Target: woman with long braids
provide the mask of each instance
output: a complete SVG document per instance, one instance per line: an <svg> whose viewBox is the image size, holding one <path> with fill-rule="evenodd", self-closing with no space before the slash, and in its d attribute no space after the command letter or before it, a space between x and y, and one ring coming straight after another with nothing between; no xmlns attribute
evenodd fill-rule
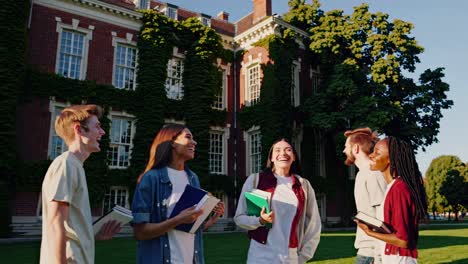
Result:
<svg viewBox="0 0 468 264"><path fill-rule="evenodd" d="M378 218L383 219L393 232L390 234L384 234L376 232L368 228L368 226L356 220L357 224L368 235L385 242L384 251L382 254L382 263L417 263L418 251L417 253L418 230L418 225L420 220L426 218L427 203L426 194L423 185L423 180L416 161L413 149L410 144L394 137L389 136L376 144L373 153L369 156L371 160L370 170L378 170L382 172L386 181L388 183L383 207Z"/></svg>

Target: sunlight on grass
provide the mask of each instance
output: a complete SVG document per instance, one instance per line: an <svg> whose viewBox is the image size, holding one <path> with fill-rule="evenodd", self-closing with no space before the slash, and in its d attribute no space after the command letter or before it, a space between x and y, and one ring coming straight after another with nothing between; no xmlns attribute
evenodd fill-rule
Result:
<svg viewBox="0 0 468 264"><path fill-rule="evenodd" d="M424 226L420 234L418 263L439 264L451 263L456 264L468 264L468 225L461 226ZM249 242L245 233L231 233L227 234L206 234L204 240L206 264L234 264L245 263ZM328 232L322 234L320 243L313 261L308 263L330 264L354 263L356 251L354 247L354 231L346 232ZM132 238L116 238L110 241L97 241L96 246L96 256L95 263L135 263L136 255L136 241ZM13 263L17 264L28 263L38 263L40 242L27 242L29 243L0 244L0 253L2 257L2 263Z"/></svg>

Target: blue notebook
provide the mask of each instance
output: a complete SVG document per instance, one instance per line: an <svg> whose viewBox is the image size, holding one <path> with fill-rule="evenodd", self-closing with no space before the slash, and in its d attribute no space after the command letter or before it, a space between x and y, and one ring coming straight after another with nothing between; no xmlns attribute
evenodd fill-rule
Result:
<svg viewBox="0 0 468 264"><path fill-rule="evenodd" d="M179 225L175 227L176 229L187 232L191 233L195 233L196 231L208 216L219 201L216 197L209 195L207 191L188 185L187 184L183 193L171 213L170 218L171 218L177 215L182 211L197 204L196 209L203 209L203 214L198 217L194 223L184 224Z"/></svg>

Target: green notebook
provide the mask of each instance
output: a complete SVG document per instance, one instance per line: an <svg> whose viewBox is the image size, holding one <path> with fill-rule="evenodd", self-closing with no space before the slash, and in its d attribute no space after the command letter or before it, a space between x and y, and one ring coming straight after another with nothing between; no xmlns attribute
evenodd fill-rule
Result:
<svg viewBox="0 0 468 264"><path fill-rule="evenodd" d="M265 207L265 212L268 213L270 212L270 203L271 193L257 189L253 189L252 191L244 193L246 199L247 209L247 215L252 216L260 216L260 213L263 207ZM267 229L272 227L272 225L270 224L266 224Z"/></svg>

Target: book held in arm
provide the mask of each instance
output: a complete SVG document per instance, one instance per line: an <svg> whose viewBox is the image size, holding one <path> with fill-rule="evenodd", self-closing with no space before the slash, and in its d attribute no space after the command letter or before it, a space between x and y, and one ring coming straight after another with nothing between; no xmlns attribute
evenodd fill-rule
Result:
<svg viewBox="0 0 468 264"><path fill-rule="evenodd" d="M246 200L247 210L247 215L252 216L260 216L261 211L264 206L265 210L265 213L270 213L270 207L271 193L261 190L257 189L253 189L253 190L249 192L245 192L244 195ZM267 223L265 226L269 228L273 227L271 223Z"/></svg>
<svg viewBox="0 0 468 264"><path fill-rule="evenodd" d="M124 225L130 222L133 218L131 210L130 210L118 205L115 205L111 210L99 218L95 221L94 220L93 226L94 234L97 234L100 230L104 224L110 221L114 221L118 222L122 225Z"/></svg>
<svg viewBox="0 0 468 264"><path fill-rule="evenodd" d="M171 213L170 218L177 216L180 212L195 205L196 205L196 210L203 209L203 213L199 216L195 222L186 224L182 224L175 227L175 229L193 234L197 231L200 226L210 214L214 208L220 200L215 197L211 195L206 191L192 186L190 185L186 185L185 189L180 198L177 202L172 212Z"/></svg>
<svg viewBox="0 0 468 264"><path fill-rule="evenodd" d="M359 211L354 217L356 219L365 224L372 230L376 232L387 234L388 234L392 233L389 227L382 221L376 218L364 213Z"/></svg>

